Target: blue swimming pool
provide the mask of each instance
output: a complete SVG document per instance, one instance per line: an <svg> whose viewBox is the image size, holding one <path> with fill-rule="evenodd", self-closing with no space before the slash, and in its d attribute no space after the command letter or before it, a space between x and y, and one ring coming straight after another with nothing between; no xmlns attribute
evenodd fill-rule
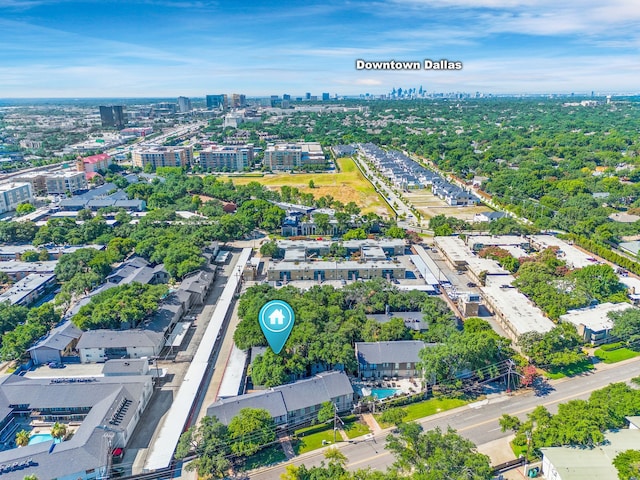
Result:
<svg viewBox="0 0 640 480"><path fill-rule="evenodd" d="M41 433L39 434L35 434L30 437L28 445L32 445L48 441L53 440L53 438L51 434L46 433L42 434Z"/></svg>
<svg viewBox="0 0 640 480"><path fill-rule="evenodd" d="M371 395L378 398L379 399L383 399L392 396L400 391L399 389L387 388L375 388L371 389Z"/></svg>
<svg viewBox="0 0 640 480"><path fill-rule="evenodd" d="M360 395L364 396L368 396L370 395L375 397L379 400L392 396L397 393L401 392L401 389L387 388L372 388L360 386L356 386L356 389Z"/></svg>

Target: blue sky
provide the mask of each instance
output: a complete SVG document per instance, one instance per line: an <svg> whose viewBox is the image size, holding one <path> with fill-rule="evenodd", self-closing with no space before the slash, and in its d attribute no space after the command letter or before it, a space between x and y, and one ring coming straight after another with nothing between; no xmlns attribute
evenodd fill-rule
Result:
<svg viewBox="0 0 640 480"><path fill-rule="evenodd" d="M251 96L289 93L297 97L305 92L339 94L386 93L393 87L421 87L430 92L536 93L571 92L623 93L640 91L640 2L636 0L368 0L283 2L184 0L69 1L61 0L0 0L0 97L74 97L201 96L214 93L244 93ZM442 59L464 62L462 71L356 71L354 62L359 58L372 61Z"/></svg>

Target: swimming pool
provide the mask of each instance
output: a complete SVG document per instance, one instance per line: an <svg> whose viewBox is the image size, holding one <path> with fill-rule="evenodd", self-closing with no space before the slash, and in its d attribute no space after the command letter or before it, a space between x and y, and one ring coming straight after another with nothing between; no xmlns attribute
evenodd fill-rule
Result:
<svg viewBox="0 0 640 480"><path fill-rule="evenodd" d="M380 400L391 396L402 391L400 389L388 388L373 388L358 386L356 388L359 394L363 396L373 396Z"/></svg>
<svg viewBox="0 0 640 480"><path fill-rule="evenodd" d="M51 434L45 433L38 433L40 434L35 434L31 436L29 440L28 445L32 445L45 442L48 441L53 440L53 436Z"/></svg>

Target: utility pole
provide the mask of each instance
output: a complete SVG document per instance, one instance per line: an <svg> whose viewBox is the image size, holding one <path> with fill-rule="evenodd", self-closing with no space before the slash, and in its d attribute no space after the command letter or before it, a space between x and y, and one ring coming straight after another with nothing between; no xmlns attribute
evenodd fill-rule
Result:
<svg viewBox="0 0 640 480"><path fill-rule="evenodd" d="M337 436L338 422L343 426L345 425L338 415L337 406L336 404L333 404L334 410L334 444L335 444L337 440Z"/></svg>

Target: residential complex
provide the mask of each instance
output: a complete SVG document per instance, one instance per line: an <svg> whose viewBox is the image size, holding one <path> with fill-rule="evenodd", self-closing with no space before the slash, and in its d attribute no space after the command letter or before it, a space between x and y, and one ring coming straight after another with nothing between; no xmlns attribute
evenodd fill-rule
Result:
<svg viewBox="0 0 640 480"><path fill-rule="evenodd" d="M193 150L192 146L176 147L153 145L135 149L132 153L132 157L133 165L142 168L150 165L154 170L159 167L186 167L192 163L193 159Z"/></svg>
<svg viewBox="0 0 640 480"><path fill-rule="evenodd" d="M87 175L91 173L102 172L106 172L108 168L112 163L111 156L107 153L103 153L95 155L77 159L76 166L78 171L83 172Z"/></svg>
<svg viewBox="0 0 640 480"><path fill-rule="evenodd" d="M219 400L207 407L207 415L216 417L223 423L228 425L242 408L259 408L266 409L271 415L276 425L281 426L287 425L291 427L307 423L317 418L317 413L325 402L333 403L338 413L349 411L353 405L354 391L350 381L346 374L342 372L323 372L313 377L296 382L275 387L259 392Z"/></svg>
<svg viewBox="0 0 640 480"><path fill-rule="evenodd" d="M355 342L355 349L358 366L358 376L363 379L370 378L379 379L385 377L420 378L421 374L419 366L420 361L419 352L428 345L421 341L410 341L376 342Z"/></svg>
<svg viewBox="0 0 640 480"><path fill-rule="evenodd" d="M45 179L47 193L56 195L74 194L88 190L88 183L84 172L76 172L57 172L47 175Z"/></svg>
<svg viewBox="0 0 640 480"><path fill-rule="evenodd" d="M241 171L253 165L253 145L248 145L224 145L208 147L200 151L199 162L202 169L206 171Z"/></svg>
<svg viewBox="0 0 640 480"><path fill-rule="evenodd" d="M319 143L311 142L302 142L294 144L275 144L269 145L265 151L264 160L264 165L274 171L282 170L286 171L304 168L313 166L318 167L326 164L326 160L322 148Z"/></svg>
<svg viewBox="0 0 640 480"><path fill-rule="evenodd" d="M376 145L368 143L359 145L360 153L386 178L390 179L395 187L405 190L431 187L433 194L439 197L451 206L465 206L479 204L479 199L474 194L444 179L437 173L424 167L403 153L396 150L383 150Z"/></svg>
<svg viewBox="0 0 640 480"><path fill-rule="evenodd" d="M8 302L12 305L17 305L28 306L36 300L50 287L55 284L55 275L51 274L30 274L13 284L10 288L0 295L0 303Z"/></svg>
<svg viewBox="0 0 640 480"><path fill-rule="evenodd" d="M6 212L15 210L19 204L33 201L33 190L31 184L24 182L12 182L14 183L0 184L0 214Z"/></svg>
<svg viewBox="0 0 640 480"><path fill-rule="evenodd" d="M31 379L16 375L5 375L0 380L0 439L4 447L0 454L1 475L3 479L20 480L29 475L44 479L87 479L108 478L112 453L116 448L125 449L153 393L153 379L150 375ZM73 425L70 438L61 443L55 442L48 432L55 421ZM32 436L45 437L43 441L16 448L13 440L18 429L32 432Z"/></svg>

